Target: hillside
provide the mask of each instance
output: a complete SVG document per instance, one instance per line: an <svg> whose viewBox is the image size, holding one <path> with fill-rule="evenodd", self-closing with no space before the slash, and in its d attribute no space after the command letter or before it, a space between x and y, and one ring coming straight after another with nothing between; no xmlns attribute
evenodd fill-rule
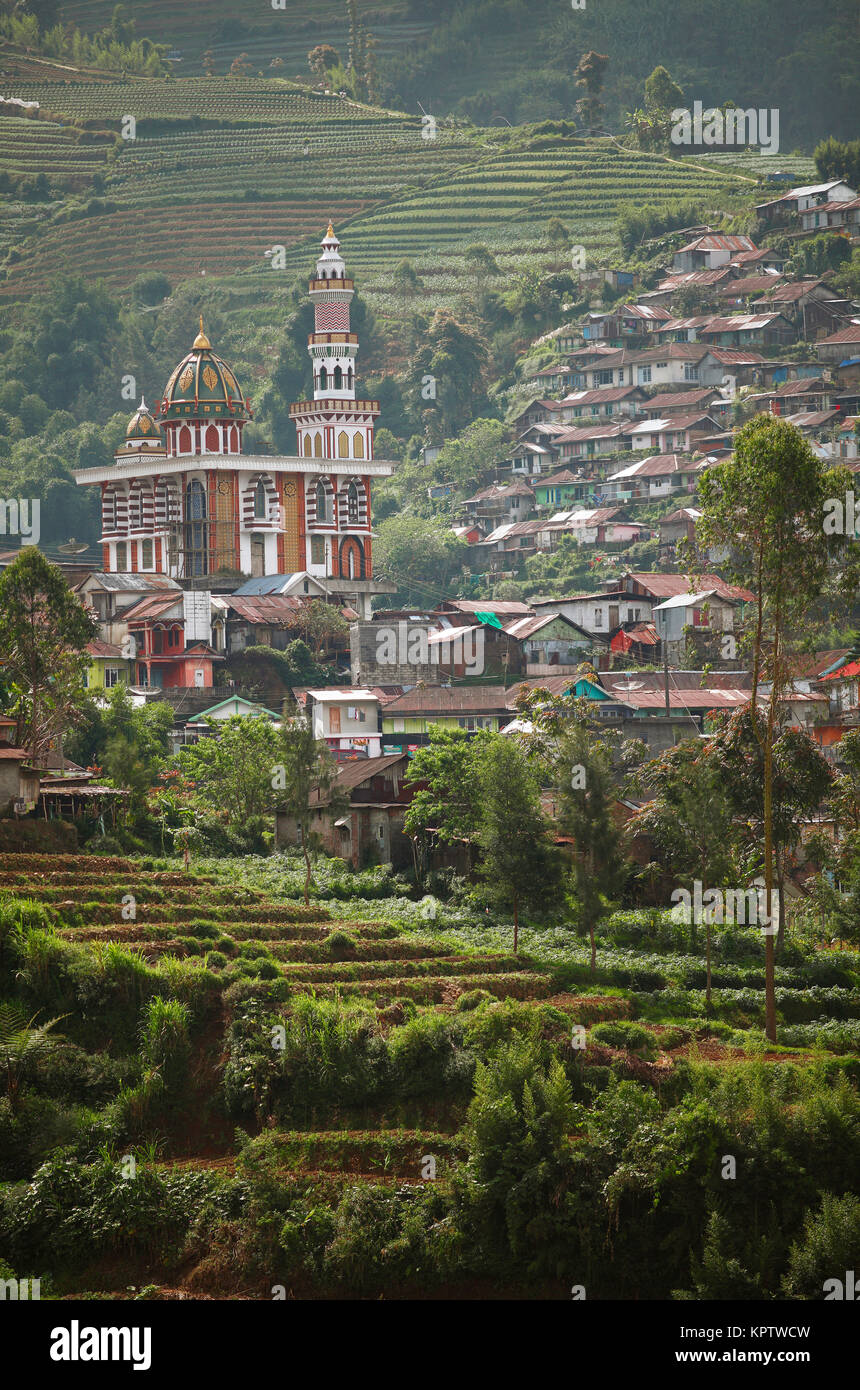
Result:
<svg viewBox="0 0 860 1390"><path fill-rule="evenodd" d="M344 233L351 267L383 312L393 312L390 273L403 256L414 262L431 302L442 302L464 287L463 251L477 239L491 248L505 271L548 259L545 224L557 215L589 256L616 252L614 221L624 204L697 199L718 210L728 197L744 201L757 190L754 174L700 159L679 160L620 148L614 141L535 133L535 128L483 130L440 124L433 139L425 139L420 118L366 107L345 99L313 96L287 81L206 77L181 82L17 83L13 95L39 103L42 120L0 117L0 160L14 178L47 174L51 191L43 202L12 200L0 239L0 252L10 252L1 293L15 299L42 289L59 269L98 275L122 291L143 271L159 268L173 282L201 273L255 278L268 287L273 273L263 253L274 245L286 247L286 272L304 274L312 248L329 215ZM135 140L121 138L122 120L132 114L137 122Z"/></svg>
<svg viewBox="0 0 860 1390"><path fill-rule="evenodd" d="M605 88L606 124L615 134L622 130L625 113L642 104L642 83L657 63L666 64L690 100L780 109L783 151L800 145L808 149L830 132L845 138L852 134L860 97L856 8L851 0L831 0L824 12L795 0L687 0L681 13L661 0L606 0L576 8L549 0L358 0L358 14L377 42L376 62L383 101L409 110L458 111L481 123L521 122L573 116L579 95L573 75L581 54L591 49L610 55ZM308 79L307 53L315 44L330 43L346 59L348 40L347 7L343 0L289 0L282 13L263 4L238 17L235 6L216 0L203 9L171 5L165 0L137 0L134 10L138 33L177 49L176 75L198 75L204 51L210 50L220 74L242 53L261 74L280 59L280 75ZM110 22L114 0L63 0L58 13L90 32ZM731 91L726 90L724 73L732 72ZM768 63L761 62L765 35Z"/></svg>

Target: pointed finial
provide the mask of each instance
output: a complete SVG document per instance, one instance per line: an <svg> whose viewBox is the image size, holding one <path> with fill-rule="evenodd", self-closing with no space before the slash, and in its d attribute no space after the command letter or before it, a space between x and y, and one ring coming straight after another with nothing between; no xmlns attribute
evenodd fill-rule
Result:
<svg viewBox="0 0 860 1390"><path fill-rule="evenodd" d="M332 220L330 219L326 235L326 239L335 238L335 232L333 226Z"/></svg>
<svg viewBox="0 0 860 1390"><path fill-rule="evenodd" d="M198 335L193 344L193 348L203 349L207 349L211 348L211 344L208 338L205 334L203 326L203 317L201 312L199 319L199 326L200 330Z"/></svg>

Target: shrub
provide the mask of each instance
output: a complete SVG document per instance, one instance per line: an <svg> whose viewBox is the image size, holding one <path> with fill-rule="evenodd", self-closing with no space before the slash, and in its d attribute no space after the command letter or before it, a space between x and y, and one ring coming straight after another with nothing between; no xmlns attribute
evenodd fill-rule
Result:
<svg viewBox="0 0 860 1390"><path fill-rule="evenodd" d="M640 1025L629 1021L617 1020L596 1024L590 1031L591 1038L600 1043L633 1052L646 1057L653 1057L656 1053L656 1043L652 1034Z"/></svg>

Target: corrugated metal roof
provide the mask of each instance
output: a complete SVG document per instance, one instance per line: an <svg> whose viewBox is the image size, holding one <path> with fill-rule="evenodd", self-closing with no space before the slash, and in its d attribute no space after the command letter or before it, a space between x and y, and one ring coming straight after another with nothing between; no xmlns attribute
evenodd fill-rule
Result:
<svg viewBox="0 0 860 1390"><path fill-rule="evenodd" d="M123 621L127 623L143 621L164 615L172 608L179 606L181 609L181 595L171 594L167 595L152 595L141 600L123 613Z"/></svg>
<svg viewBox="0 0 860 1390"><path fill-rule="evenodd" d="M270 595L255 597L238 597L235 595L225 598L225 605L239 616L253 623L278 622L289 624L305 606L301 598L285 595Z"/></svg>
<svg viewBox="0 0 860 1390"><path fill-rule="evenodd" d="M410 713L423 714L442 713L454 715L470 713L484 713L488 714L506 709L508 693L502 685L485 686L427 687L423 689L416 688L389 703L386 709L386 716L406 715Z"/></svg>
<svg viewBox="0 0 860 1390"><path fill-rule="evenodd" d="M164 575L132 573L117 573L93 572L87 577L99 582L100 587L108 591L135 591L168 590L179 591L181 586L173 580Z"/></svg>

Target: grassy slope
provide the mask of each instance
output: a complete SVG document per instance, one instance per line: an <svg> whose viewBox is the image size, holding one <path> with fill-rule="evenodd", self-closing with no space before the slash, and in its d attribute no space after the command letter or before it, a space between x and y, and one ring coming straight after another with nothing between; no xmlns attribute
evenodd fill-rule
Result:
<svg viewBox="0 0 860 1390"><path fill-rule="evenodd" d="M741 179L728 165L677 161L620 149L613 142L529 137L528 130L459 131L440 124L434 139L423 139L420 118L366 108L347 101L311 97L289 82L204 77L183 83L21 84L17 94L38 101L51 122L0 118L0 159L11 172L30 175L45 170L58 192L86 195L97 172L117 210L68 221L64 204L8 204L0 250L17 249L1 292L16 299L43 287L58 269L99 274L122 290L143 270L163 269L174 282L198 274L244 277L244 288L270 294L272 272L262 253L276 243L288 247L287 274L304 273L329 215L343 232L350 265L383 313L398 313L387 277L403 255L413 259L434 302L443 302L464 287L462 253L473 240L486 241L507 271L549 259L543 231L551 215L562 216L575 240L600 259L617 252L613 222L624 203L696 198L719 207L728 193L743 200L756 189L749 172ZM141 122L136 140L113 140L127 114ZM155 134L145 122L170 117L173 124ZM211 124L194 129L194 115Z"/></svg>

